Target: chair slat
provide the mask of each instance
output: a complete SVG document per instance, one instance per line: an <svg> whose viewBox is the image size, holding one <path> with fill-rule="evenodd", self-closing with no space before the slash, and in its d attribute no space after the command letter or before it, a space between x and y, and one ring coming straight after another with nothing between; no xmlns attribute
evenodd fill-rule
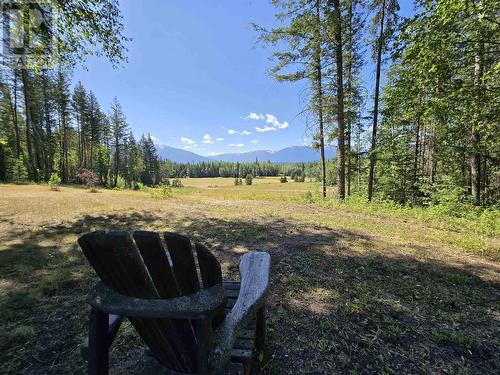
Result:
<svg viewBox="0 0 500 375"><path fill-rule="evenodd" d="M137 231L132 234L139 249L145 264L161 298L169 298L178 297L179 293L174 275L169 263L168 259L159 234L155 232Z"/></svg>
<svg viewBox="0 0 500 375"><path fill-rule="evenodd" d="M219 262L209 249L199 243L195 243L195 248L197 256L204 288L208 288L216 285L223 284L221 268ZM218 311L214 313L213 318L212 325L214 328L222 322L225 316L225 308L223 305Z"/></svg>
<svg viewBox="0 0 500 375"><path fill-rule="evenodd" d="M199 243L195 243L195 249L197 254L199 266L204 288L207 288L222 283L222 274L220 265L216 257L212 254L210 250L203 245Z"/></svg>
<svg viewBox="0 0 500 375"><path fill-rule="evenodd" d="M165 241L172 260L174 272L179 287L180 295L186 295L194 293L200 289L191 243L189 238L173 233L165 233L164 236Z"/></svg>

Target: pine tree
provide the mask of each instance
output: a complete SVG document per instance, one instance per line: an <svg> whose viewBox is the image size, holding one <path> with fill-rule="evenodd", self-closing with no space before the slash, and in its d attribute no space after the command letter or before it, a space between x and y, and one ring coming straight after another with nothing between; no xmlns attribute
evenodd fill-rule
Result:
<svg viewBox="0 0 500 375"><path fill-rule="evenodd" d="M60 70L57 73L55 85L55 98L57 111L59 139L59 149L60 153L59 158L59 174L63 182L66 183L69 181L69 158L70 136L70 98L69 81L66 74Z"/></svg>
<svg viewBox="0 0 500 375"><path fill-rule="evenodd" d="M376 12L372 20L372 26L371 30L372 34L378 34L375 40L374 57L376 64L376 77L374 99L373 119L370 156L368 183L368 200L372 201L376 158L377 133L379 110L380 87L381 77L382 58L388 47L395 30L397 22L397 13L399 6L397 0L372 0L369 8Z"/></svg>
<svg viewBox="0 0 500 375"><path fill-rule="evenodd" d="M111 146L113 151L114 167L114 181L113 186L116 187L120 170L122 166L123 160L123 154L125 142L125 138L127 134L128 130L128 125L126 121L125 115L119 102L115 96L111 105L110 122L110 127L112 136L111 139Z"/></svg>
<svg viewBox="0 0 500 375"><path fill-rule="evenodd" d="M273 58L277 62L271 72L275 79L281 82L284 81L295 82L305 79L309 81L311 88L307 107L302 113L311 114L314 119L314 138L320 151L322 176L321 175L323 197L326 197L326 169L325 146L325 111L324 72L325 58L323 49L324 33L323 0L293 1L277 1L273 2L277 8L283 9L283 13L278 13L276 17L280 21L289 20L288 25L267 30L254 24L255 29L261 33L261 41L275 45L282 41L287 45L288 50L273 52Z"/></svg>

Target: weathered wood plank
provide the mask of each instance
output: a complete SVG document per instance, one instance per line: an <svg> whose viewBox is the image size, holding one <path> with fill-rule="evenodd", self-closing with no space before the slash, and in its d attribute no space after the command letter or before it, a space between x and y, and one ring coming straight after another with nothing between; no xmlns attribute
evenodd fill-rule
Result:
<svg viewBox="0 0 500 375"><path fill-rule="evenodd" d="M243 349L233 349L230 354L231 360L232 361L241 362L245 362L251 360L253 354L253 350Z"/></svg>
<svg viewBox="0 0 500 375"><path fill-rule="evenodd" d="M210 251L210 250L200 243L195 243L195 249L197 256L204 289L216 285L220 285L222 288L222 274L220 265L217 259ZM221 323L225 316L225 305L219 307L217 311L214 313L212 323L213 327L217 326Z"/></svg>
<svg viewBox="0 0 500 375"><path fill-rule="evenodd" d="M237 299L237 298L239 294L239 288L237 289L226 289L226 295L229 299L234 298L232 299Z"/></svg>
<svg viewBox="0 0 500 375"><path fill-rule="evenodd" d="M107 375L109 371L109 350L107 334L108 328L108 315L96 309L92 309L90 315L89 338L88 363L88 375Z"/></svg>
<svg viewBox="0 0 500 375"><path fill-rule="evenodd" d="M90 305L107 313L130 317L157 318L188 319L204 319L211 316L213 312L226 303L223 287L219 284L209 288L201 290L193 294L174 298L162 299L143 299L134 297L130 297L119 293L99 282L90 293L87 300Z"/></svg>
<svg viewBox="0 0 500 375"><path fill-rule="evenodd" d="M159 234L155 232L139 231L134 231L133 237L143 258L145 264L161 298L168 298L177 297L180 295L178 290L176 281L172 270L170 266L166 252L164 248Z"/></svg>
<svg viewBox="0 0 500 375"><path fill-rule="evenodd" d="M111 314L108 319L107 339L107 343L108 349L111 345L123 321L123 317L118 315ZM89 352L89 336L87 336L82 344L80 348L82 357L86 360L88 360Z"/></svg>
<svg viewBox="0 0 500 375"><path fill-rule="evenodd" d="M226 290L229 290L234 289L239 290L240 288L240 283L239 281L225 280L224 279L223 284Z"/></svg>
<svg viewBox="0 0 500 375"><path fill-rule="evenodd" d="M258 309L262 307L269 286L270 257L268 253L262 252L249 252L244 255L240 264L240 272L241 284L239 296L233 308L227 315L222 324L216 329L214 334L216 343L210 354L209 359L212 367L217 368L227 361L239 331L244 328L247 324L255 315Z"/></svg>
<svg viewBox="0 0 500 375"><path fill-rule="evenodd" d="M200 289L192 247L189 238L180 235L175 233L165 233L164 236L165 241L172 260L174 272L179 287L180 295L192 294Z"/></svg>
<svg viewBox="0 0 500 375"><path fill-rule="evenodd" d="M254 339L255 337L255 331L254 329L250 329L246 328L248 329L242 329L239 333L237 337L243 339Z"/></svg>
<svg viewBox="0 0 500 375"><path fill-rule="evenodd" d="M199 243L195 243L195 249L197 254L199 267L203 283L205 288L213 286L217 284L222 284L222 274L220 265L218 261L214 255L210 251L210 250L203 245Z"/></svg>
<svg viewBox="0 0 500 375"><path fill-rule="evenodd" d="M234 349L242 349L253 350L255 346L255 341L252 339L243 339L237 338L235 341L233 348Z"/></svg>

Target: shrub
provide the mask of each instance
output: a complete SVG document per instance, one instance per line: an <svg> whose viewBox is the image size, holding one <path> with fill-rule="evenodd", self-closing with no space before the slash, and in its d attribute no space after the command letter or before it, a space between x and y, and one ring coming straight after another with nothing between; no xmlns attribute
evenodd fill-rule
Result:
<svg viewBox="0 0 500 375"><path fill-rule="evenodd" d="M53 173L50 178L48 182L49 185L52 191L59 191L59 187L61 183L61 179L58 175L57 173Z"/></svg>
<svg viewBox="0 0 500 375"><path fill-rule="evenodd" d="M123 177L119 176L118 176L115 188L118 189L125 189L127 186L125 181Z"/></svg>
<svg viewBox="0 0 500 375"><path fill-rule="evenodd" d="M235 178L234 183L235 186L239 186L243 184L242 181L242 179L240 178Z"/></svg>
<svg viewBox="0 0 500 375"><path fill-rule="evenodd" d="M171 184L172 187L175 188L181 188L185 185L183 185L181 180L179 179L174 179Z"/></svg>
<svg viewBox="0 0 500 375"><path fill-rule="evenodd" d="M295 176L294 176L293 180L296 182L305 182L305 176L303 175L297 175Z"/></svg>
<svg viewBox="0 0 500 375"><path fill-rule="evenodd" d="M287 183L288 181L286 176L282 176L280 179L280 183Z"/></svg>
<svg viewBox="0 0 500 375"><path fill-rule="evenodd" d="M77 177L80 182L88 189L95 189L99 182L99 179L96 174L92 171L88 169L83 169L78 173Z"/></svg>
<svg viewBox="0 0 500 375"><path fill-rule="evenodd" d="M142 183L138 182L134 182L133 185L133 190L138 191L142 190L144 189L144 185Z"/></svg>
<svg viewBox="0 0 500 375"><path fill-rule="evenodd" d="M169 186L162 186L158 188L156 188L151 190L151 197L157 199L165 199L169 198L173 196L172 192L172 188Z"/></svg>
<svg viewBox="0 0 500 375"><path fill-rule="evenodd" d="M248 185L252 185L253 181L253 176L250 174L248 174L245 179L245 184Z"/></svg>

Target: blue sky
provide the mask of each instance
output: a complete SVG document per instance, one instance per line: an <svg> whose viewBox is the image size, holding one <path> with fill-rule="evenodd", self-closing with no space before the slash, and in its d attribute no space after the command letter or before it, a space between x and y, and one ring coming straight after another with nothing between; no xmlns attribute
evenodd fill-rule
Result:
<svg viewBox="0 0 500 375"><path fill-rule="evenodd" d="M292 145L299 145L309 141L304 119L298 115L302 107L307 83L278 83L269 75L271 50L262 48L257 42L257 35L250 27L252 21L267 27L274 25L275 9L269 0L121 0L126 35L133 40L127 44L129 62L116 70L104 59L92 58L85 63L86 69L77 69L74 74L74 82L81 80L87 88L95 93L104 109L108 109L113 97L117 96L122 104L130 126L136 136L149 133L161 144L182 148L204 155L228 152L243 152L261 149L277 150ZM374 78L373 68L370 63L364 74L370 89ZM410 2L402 2L403 14L409 14L411 7Z"/></svg>

